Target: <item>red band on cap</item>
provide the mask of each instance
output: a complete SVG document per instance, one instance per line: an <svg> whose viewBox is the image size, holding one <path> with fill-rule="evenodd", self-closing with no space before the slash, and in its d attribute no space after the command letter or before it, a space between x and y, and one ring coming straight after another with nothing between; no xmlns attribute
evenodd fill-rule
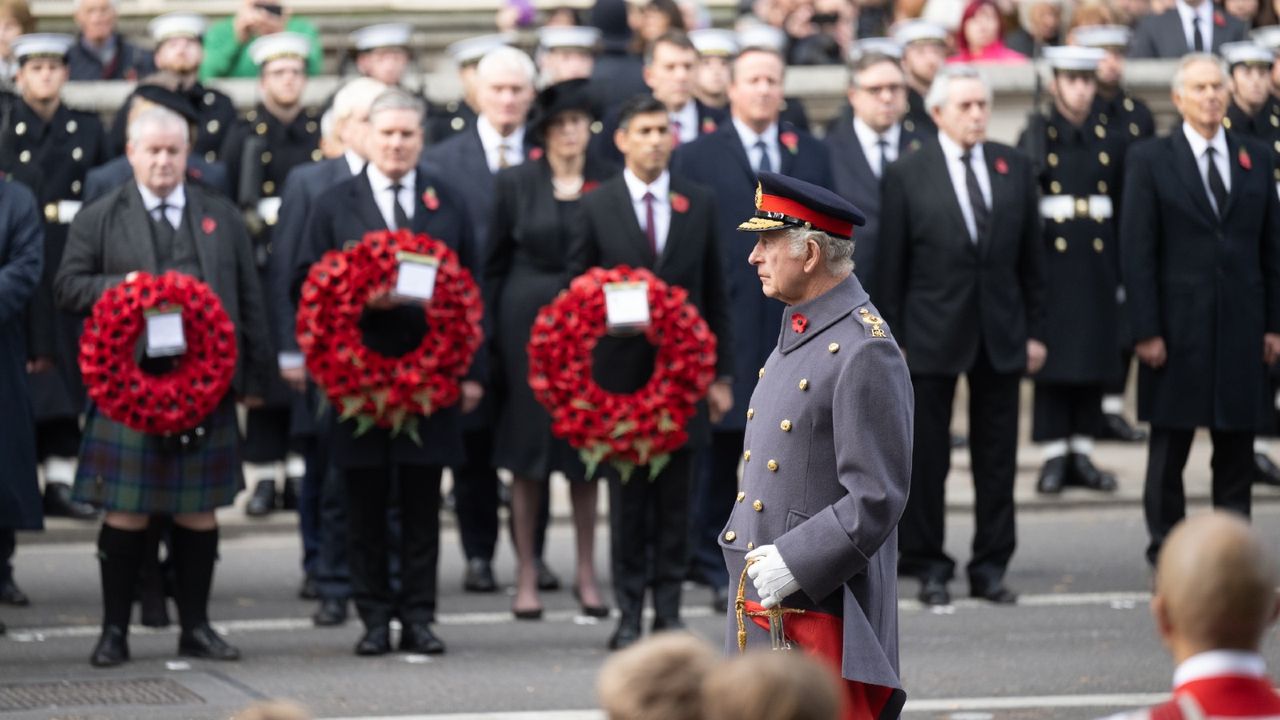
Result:
<svg viewBox="0 0 1280 720"><path fill-rule="evenodd" d="M814 210L798 202L781 196L762 194L759 209L766 212L779 213L800 219L823 231L846 238L852 237L854 225L851 221L840 220Z"/></svg>

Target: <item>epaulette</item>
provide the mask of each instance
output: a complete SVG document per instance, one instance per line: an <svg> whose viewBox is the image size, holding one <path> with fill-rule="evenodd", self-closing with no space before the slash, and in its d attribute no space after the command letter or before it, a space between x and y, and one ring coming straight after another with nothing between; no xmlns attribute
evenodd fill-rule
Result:
<svg viewBox="0 0 1280 720"><path fill-rule="evenodd" d="M856 312L858 317L863 324L867 337L874 338L889 338L884 327L884 321L879 317L870 313L866 307L860 307Z"/></svg>

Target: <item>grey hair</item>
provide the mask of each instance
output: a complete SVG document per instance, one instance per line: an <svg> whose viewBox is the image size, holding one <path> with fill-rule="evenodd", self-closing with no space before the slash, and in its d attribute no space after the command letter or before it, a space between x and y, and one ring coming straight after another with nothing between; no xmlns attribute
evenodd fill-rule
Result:
<svg viewBox="0 0 1280 720"><path fill-rule="evenodd" d="M334 122L345 120L354 115L357 110L367 110L380 95L387 90L387 86L382 83L370 78L361 77L344 84L336 93L330 110L334 115Z"/></svg>
<svg viewBox="0 0 1280 720"><path fill-rule="evenodd" d="M390 88L378 95L369 108L369 119L371 123L375 116L383 112L408 110L417 114L420 119L425 115L425 106L421 99L399 88Z"/></svg>
<svg viewBox="0 0 1280 720"><path fill-rule="evenodd" d="M956 79L969 79L976 80L982 84L984 88L988 105L993 103L993 93L990 86L976 68L969 65L956 65L946 66L939 70L925 97L925 107L930 110L942 107L949 100L951 82Z"/></svg>
<svg viewBox="0 0 1280 720"><path fill-rule="evenodd" d="M790 254L794 259L803 256L808 243L812 241L816 243L824 260L827 272L833 275L845 275L854 269L853 253L855 246L855 240L836 237L823 231L810 228L792 228L786 232L786 237L790 244Z"/></svg>
<svg viewBox="0 0 1280 720"><path fill-rule="evenodd" d="M189 146L190 136L189 126L187 120L177 113L160 105L154 105L143 110L130 119L127 129L127 138L130 143L138 142L146 132L153 130L173 130L182 136L184 146Z"/></svg>
<svg viewBox="0 0 1280 720"><path fill-rule="evenodd" d="M334 130L335 121L334 116L334 110L331 108L323 113L319 123L320 135L324 138L332 138Z"/></svg>
<svg viewBox="0 0 1280 720"><path fill-rule="evenodd" d="M1221 58L1216 55L1205 52L1192 52L1181 57L1179 61L1172 80L1172 90L1180 94L1184 93L1185 77L1185 71L1191 65L1201 62L1208 62L1218 68L1224 83L1230 78L1230 74L1227 63Z"/></svg>
<svg viewBox="0 0 1280 720"><path fill-rule="evenodd" d="M507 72L514 72L520 74L525 79L527 84L532 87L537 76L537 69L532 59L523 51L510 46L502 46L492 50L484 55L476 66L476 78L483 82L498 73Z"/></svg>

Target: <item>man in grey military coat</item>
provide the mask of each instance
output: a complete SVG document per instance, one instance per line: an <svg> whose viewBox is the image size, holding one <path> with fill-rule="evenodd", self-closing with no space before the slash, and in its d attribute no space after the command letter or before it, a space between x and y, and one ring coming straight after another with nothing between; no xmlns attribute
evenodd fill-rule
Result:
<svg viewBox="0 0 1280 720"><path fill-rule="evenodd" d="M737 611L728 619L728 652L771 647L770 624L782 624L787 640L838 667L845 681L846 717L897 717L906 699L898 675L897 580L897 525L907 499L912 457L913 393L906 365L889 330L852 271L853 226L866 222L858 208L832 192L790 177L760 172L755 215L738 229L760 233L749 259L759 276L764 294L787 304L777 345L765 363L747 409L742 487L720 540L731 579L741 582Z"/></svg>

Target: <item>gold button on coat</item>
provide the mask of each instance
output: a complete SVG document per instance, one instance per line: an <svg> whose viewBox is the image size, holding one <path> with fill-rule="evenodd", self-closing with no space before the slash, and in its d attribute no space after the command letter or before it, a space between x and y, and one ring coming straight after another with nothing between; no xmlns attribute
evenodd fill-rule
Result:
<svg viewBox="0 0 1280 720"><path fill-rule="evenodd" d="M1103 253L1105 245L1101 238L1095 238L1092 243L1093 249L1098 253Z"/></svg>
<svg viewBox="0 0 1280 720"><path fill-rule="evenodd" d="M737 493L736 500L738 502L742 502L745 498L745 492L741 491Z"/></svg>
<svg viewBox="0 0 1280 720"><path fill-rule="evenodd" d="M746 546L747 550L752 550L756 547L755 546L753 542L748 542Z"/></svg>
<svg viewBox="0 0 1280 720"><path fill-rule="evenodd" d="M776 472L778 469L778 464L776 460L770 459L767 463L768 469L772 472Z"/></svg>
<svg viewBox="0 0 1280 720"><path fill-rule="evenodd" d="M743 454L743 457L744 461L749 462L751 455L751 454L750 450L745 450Z"/></svg>
<svg viewBox="0 0 1280 720"><path fill-rule="evenodd" d="M792 428L792 424L790 420L784 419L780 424L781 429L785 432L789 432Z"/></svg>
<svg viewBox="0 0 1280 720"><path fill-rule="evenodd" d="M754 412L753 408L749 408L746 413L747 420L751 420L754 416Z"/></svg>
<svg viewBox="0 0 1280 720"><path fill-rule="evenodd" d="M833 342L828 345L828 351L831 353L836 353L839 349L839 343Z"/></svg>
<svg viewBox="0 0 1280 720"><path fill-rule="evenodd" d="M802 391L806 391L809 386L809 381L802 378L799 382L799 389Z"/></svg>
<svg viewBox="0 0 1280 720"><path fill-rule="evenodd" d="M734 542L736 538L736 532L730 530L725 533L724 538L726 542Z"/></svg>
<svg viewBox="0 0 1280 720"><path fill-rule="evenodd" d="M759 369L758 374L758 378L763 378L765 374L765 370L763 367Z"/></svg>
<svg viewBox="0 0 1280 720"><path fill-rule="evenodd" d="M1056 250L1063 253L1067 251L1068 245L1066 239L1062 237L1055 238L1054 245Z"/></svg>
<svg viewBox="0 0 1280 720"><path fill-rule="evenodd" d="M761 500L758 499L753 502L753 509L757 512L763 512L764 506Z"/></svg>

